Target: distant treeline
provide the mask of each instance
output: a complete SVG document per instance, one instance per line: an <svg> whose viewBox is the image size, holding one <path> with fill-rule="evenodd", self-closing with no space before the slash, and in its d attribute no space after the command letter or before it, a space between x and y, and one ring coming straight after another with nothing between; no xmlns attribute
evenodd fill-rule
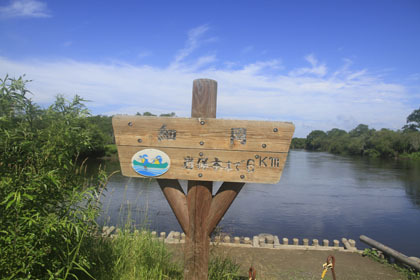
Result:
<svg viewBox="0 0 420 280"><path fill-rule="evenodd" d="M395 158L399 158L403 157L420 159L420 108L409 115L407 119L407 124L400 130L396 131L384 128L380 130L371 129L366 124L360 124L355 128L347 132L341 129L335 128L325 132L321 130L314 130L305 138L292 138L291 149L304 149L312 151L325 151L337 154L358 155L372 157Z"/></svg>
<svg viewBox="0 0 420 280"><path fill-rule="evenodd" d="M393 158L415 158L420 159L420 108L411 113L407 118L407 124L400 130L396 131L384 128L380 130L373 129L364 124L360 124L355 128L348 132L344 130L336 128L330 130L326 132L319 130L314 130L305 138L293 138L291 145L291 149L304 149L312 151L325 151L337 154L355 155L372 157ZM88 116L86 120L90 127L95 127L96 140L95 144L89 154L99 156L110 153L110 144L114 144L111 116ZM141 113L137 111L136 115L143 116L158 116L150 112ZM158 115L161 117L176 117L175 112Z"/></svg>

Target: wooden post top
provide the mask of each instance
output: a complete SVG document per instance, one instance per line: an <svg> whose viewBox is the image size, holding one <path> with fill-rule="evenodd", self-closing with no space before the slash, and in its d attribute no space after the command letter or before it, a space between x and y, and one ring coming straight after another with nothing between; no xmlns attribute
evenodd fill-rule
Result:
<svg viewBox="0 0 420 280"><path fill-rule="evenodd" d="M216 118L217 98L217 83L215 80L207 79L197 79L193 81L192 107L191 112L191 118Z"/></svg>

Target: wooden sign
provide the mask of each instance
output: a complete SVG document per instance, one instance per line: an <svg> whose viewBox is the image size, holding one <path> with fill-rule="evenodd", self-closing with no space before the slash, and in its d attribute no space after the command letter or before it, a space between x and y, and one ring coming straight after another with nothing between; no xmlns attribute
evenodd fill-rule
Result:
<svg viewBox="0 0 420 280"><path fill-rule="evenodd" d="M161 179L169 179L264 183L277 183L280 179L294 130L294 124L285 122L229 120L210 118L174 118L131 116L114 116L113 125L117 147L123 175L133 177L149 177Z"/></svg>

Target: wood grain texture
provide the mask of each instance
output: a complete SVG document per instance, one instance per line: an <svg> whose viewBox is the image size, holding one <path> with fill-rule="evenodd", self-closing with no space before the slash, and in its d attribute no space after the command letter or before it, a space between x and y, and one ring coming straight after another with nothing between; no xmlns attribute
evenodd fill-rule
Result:
<svg viewBox="0 0 420 280"><path fill-rule="evenodd" d="M234 200L244 185L244 183L230 182L224 182L219 189L216 195L213 197L207 220L207 231L210 236L211 234L227 211Z"/></svg>
<svg viewBox="0 0 420 280"><path fill-rule="evenodd" d="M280 179L284 166L287 157L287 153L246 152L238 151L227 151L171 148L160 148L160 150L166 153L171 158L171 166L167 172L156 178L163 179L198 180L215 181L266 183L277 183ZM143 176L135 172L131 165L131 157L142 148L129 146L119 146L118 151L122 174L129 177L139 177L143 178ZM207 164L202 162L207 158Z"/></svg>
<svg viewBox="0 0 420 280"><path fill-rule="evenodd" d="M209 79L197 79L193 81L193 90L192 101L191 118L216 118L217 98L217 82L213 80Z"/></svg>
<svg viewBox="0 0 420 280"><path fill-rule="evenodd" d="M187 202L185 194L178 180L162 179L157 180L160 187L171 208L175 215L185 234L188 235L189 225L189 220Z"/></svg>
<svg viewBox="0 0 420 280"><path fill-rule="evenodd" d="M288 152L294 129L294 125L288 122L266 121L229 120L221 119L181 118L141 117L143 116L126 116L118 115L113 117L113 124L117 146L127 146L150 147L159 148L163 147L182 148L199 148L220 150L245 151ZM176 131L174 139L162 139L162 131ZM235 138L240 136L236 129L245 129L244 141Z"/></svg>
<svg viewBox="0 0 420 280"><path fill-rule="evenodd" d="M208 272L209 250L210 239L207 230L207 221L212 199L212 182L204 181L188 181L188 187L187 202L189 214L189 226L188 235L186 236L184 276L184 279L192 279L196 280L203 279L207 279Z"/></svg>
<svg viewBox="0 0 420 280"><path fill-rule="evenodd" d="M212 190L213 182L207 181L197 181L189 180L188 185L187 202L189 218L189 228L186 240L186 247L184 263L184 279L189 280L195 280L208 279L209 246L210 242L209 235L207 231L207 220L212 200ZM210 80L195 80L193 86L193 98L191 116L200 118L203 117L212 118L216 118L216 106L217 82Z"/></svg>

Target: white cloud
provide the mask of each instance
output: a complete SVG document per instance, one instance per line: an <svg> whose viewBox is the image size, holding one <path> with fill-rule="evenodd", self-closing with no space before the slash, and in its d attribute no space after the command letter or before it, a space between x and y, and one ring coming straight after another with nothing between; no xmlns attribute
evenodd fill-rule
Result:
<svg viewBox="0 0 420 280"><path fill-rule="evenodd" d="M305 56L305 60L310 63L312 67L310 68L305 67L303 68L299 68L292 70L289 74L293 76L299 76L307 74L313 74L321 77L326 75L327 73L327 68L325 64L318 65L318 61L317 60L313 54L312 54Z"/></svg>
<svg viewBox="0 0 420 280"><path fill-rule="evenodd" d="M351 129L361 122L376 127L400 128L404 123L406 117L413 109L405 105L408 95L404 86L385 82L367 74L356 71L341 77L332 77L295 76L280 74L264 75L263 67L276 65L272 62L262 62L244 66L239 69L220 68L212 67L199 70L197 65L205 65L214 58L201 58L194 64L181 69L135 66L128 64L100 64L69 60L51 61L15 61L0 57L0 73L3 77L7 73L14 77L26 73L28 78L34 80L28 87L35 93L34 101L44 104L50 104L57 93L62 93L69 97L78 94L91 101L88 105L94 112L113 114L118 113L133 114L137 112L150 111L157 113L174 112L181 116L189 117L192 81L197 78L207 77L218 81L218 116L228 118L277 120L292 121L296 124L296 135L302 136L314 129L328 130L334 127ZM348 78L359 72L357 80Z"/></svg>
<svg viewBox="0 0 420 280"><path fill-rule="evenodd" d="M184 48L178 51L178 52L171 66L174 68L177 68L183 60L187 57L195 50L199 47L202 42L201 38L203 34L207 32L209 30L209 26L207 25L202 25L197 27L190 30L188 34L188 39ZM208 41L214 41L214 38L212 38Z"/></svg>
<svg viewBox="0 0 420 280"><path fill-rule="evenodd" d="M228 62L220 62L215 55L201 56L194 60L186 62L185 58L191 54L202 42L200 38L208 30L208 26L201 26L189 32L185 48L178 52L173 62L166 67L157 67L145 65L134 65L122 62L106 63L94 63L64 59L52 61L38 60L29 60L19 61L0 57L0 75L4 77L7 73L11 76L25 75L34 81L27 86L35 93L33 97L36 102L42 104L52 104L55 95L61 93L70 98L76 93L92 102L87 104L94 113L111 114L121 113L126 114L148 111L156 113L176 112L178 116L188 117L190 114L192 81L197 78L210 78L218 81L218 118L294 121L296 127L295 136L303 137L313 129L328 130L335 127L350 130L360 123L364 123L376 128L384 127L398 129L404 125L406 117L414 108L408 103L412 95L404 85L385 81L382 77L371 75L367 69L351 70L351 60L345 60L342 67L328 71L326 64L320 64L314 55L304 57L312 67L289 70L285 69L280 60L275 59L243 65L237 64L229 66Z"/></svg>
<svg viewBox="0 0 420 280"><path fill-rule="evenodd" d="M12 0L9 5L0 7L0 18L7 18L28 17L41 18L50 17L51 15L47 8L47 5L43 2L35 0Z"/></svg>

